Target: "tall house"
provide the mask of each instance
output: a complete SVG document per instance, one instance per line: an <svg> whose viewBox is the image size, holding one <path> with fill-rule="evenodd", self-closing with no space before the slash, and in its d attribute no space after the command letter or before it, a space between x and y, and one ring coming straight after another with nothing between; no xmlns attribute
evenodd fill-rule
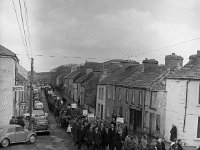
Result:
<svg viewBox="0 0 200 150"><path fill-rule="evenodd" d="M18 63L18 59L16 55L17 54L15 54L6 48L0 45L0 113L0 126L6 125L9 124L9 121L14 114L14 109L13 109L15 104L14 101L14 97L13 86L15 86L16 74L16 64Z"/></svg>
<svg viewBox="0 0 200 150"><path fill-rule="evenodd" d="M172 124L175 124L177 128L177 134L178 138L182 139L182 142L187 146L195 146L199 145L200 137L200 50L199 52L198 50L196 55L191 55L189 58L189 62L180 69L176 71L167 77L166 84L167 97L166 104L166 118L165 133L165 137L168 141L170 137L170 131Z"/></svg>

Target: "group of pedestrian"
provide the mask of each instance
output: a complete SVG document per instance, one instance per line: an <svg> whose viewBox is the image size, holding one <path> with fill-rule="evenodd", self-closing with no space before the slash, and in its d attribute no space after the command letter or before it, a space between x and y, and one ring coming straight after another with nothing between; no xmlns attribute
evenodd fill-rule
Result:
<svg viewBox="0 0 200 150"><path fill-rule="evenodd" d="M105 150L109 148L110 150L114 150L116 148L117 150L121 150L122 149L122 145L128 133L127 128L123 128L121 123L116 125L113 123L110 124L110 126L106 126L104 122L102 121L97 121L89 122L85 119L81 119L83 120L76 120L73 122L72 129L72 133L74 141L74 144L77 145L78 149L79 150L80 150L83 144L86 145L88 150Z"/></svg>
<svg viewBox="0 0 200 150"><path fill-rule="evenodd" d="M18 116L18 117L13 116L10 120L9 124L16 124L22 126L24 129L25 123L22 116Z"/></svg>

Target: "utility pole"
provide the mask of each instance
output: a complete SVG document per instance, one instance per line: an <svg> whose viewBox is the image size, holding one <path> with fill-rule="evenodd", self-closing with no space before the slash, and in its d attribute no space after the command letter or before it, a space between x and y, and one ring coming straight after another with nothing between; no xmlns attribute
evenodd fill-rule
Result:
<svg viewBox="0 0 200 150"><path fill-rule="evenodd" d="M30 115L29 120L29 130L32 130L32 109L33 105L32 107L33 95L33 86L32 88L33 80L33 63L34 59L32 57L31 59L31 68L30 83L30 107L29 105L30 113L29 117Z"/></svg>

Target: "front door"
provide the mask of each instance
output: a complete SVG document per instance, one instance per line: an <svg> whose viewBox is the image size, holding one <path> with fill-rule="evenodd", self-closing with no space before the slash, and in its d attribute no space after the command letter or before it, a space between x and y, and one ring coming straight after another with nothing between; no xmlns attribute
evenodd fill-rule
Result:
<svg viewBox="0 0 200 150"><path fill-rule="evenodd" d="M15 135L16 143L23 142L25 142L26 137L24 129L21 127L16 127L15 130Z"/></svg>
<svg viewBox="0 0 200 150"><path fill-rule="evenodd" d="M101 105L101 119L103 119L103 105Z"/></svg>

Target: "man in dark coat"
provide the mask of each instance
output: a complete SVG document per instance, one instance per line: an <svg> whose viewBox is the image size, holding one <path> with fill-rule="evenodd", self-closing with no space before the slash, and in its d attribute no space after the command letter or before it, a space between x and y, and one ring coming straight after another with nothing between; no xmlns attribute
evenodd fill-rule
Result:
<svg viewBox="0 0 200 150"><path fill-rule="evenodd" d="M23 127L24 129L25 124L21 116L19 116L17 121L17 125L19 125Z"/></svg>
<svg viewBox="0 0 200 150"><path fill-rule="evenodd" d="M111 123L111 128L109 130L109 148L110 150L114 150L116 142L116 133L117 135L115 127L113 123Z"/></svg>
<svg viewBox="0 0 200 150"><path fill-rule="evenodd" d="M109 130L107 126L104 131L102 133L102 150L106 150L106 149L109 144Z"/></svg>
<svg viewBox="0 0 200 150"><path fill-rule="evenodd" d="M15 117L13 116L9 123L10 124L17 124L16 121Z"/></svg>
<svg viewBox="0 0 200 150"><path fill-rule="evenodd" d="M96 150L100 150L100 146L102 139L101 140L101 135L99 131L97 126L96 125L95 130L93 135L94 149L92 150L98 149Z"/></svg>
<svg viewBox="0 0 200 150"><path fill-rule="evenodd" d="M78 142L77 140L78 144L78 150L81 150L81 147L84 142L85 134L85 129L83 123L80 128L79 128L77 132L77 136Z"/></svg>
<svg viewBox="0 0 200 150"><path fill-rule="evenodd" d="M92 150L93 142L93 138L94 132L92 124L86 132L86 138L87 150Z"/></svg>
<svg viewBox="0 0 200 150"><path fill-rule="evenodd" d="M177 129L175 125L173 123L172 128L170 131L171 135L170 136L170 141L175 142L175 141L177 138Z"/></svg>

